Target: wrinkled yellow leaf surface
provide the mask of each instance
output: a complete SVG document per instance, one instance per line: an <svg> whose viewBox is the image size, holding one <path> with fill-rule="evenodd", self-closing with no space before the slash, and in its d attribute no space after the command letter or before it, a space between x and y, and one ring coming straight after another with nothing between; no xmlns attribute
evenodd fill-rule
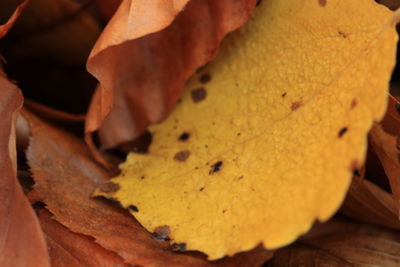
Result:
<svg viewBox="0 0 400 267"><path fill-rule="evenodd" d="M353 173L363 163L366 150L366 135L374 120L379 120L385 111L389 78L394 64L396 40L393 13L373 1L357 0L348 1L336 0L319 1L285 0L263 0L247 25L226 40L217 58L188 82L181 101L166 121L151 128L153 139L149 154L131 154L122 166L122 174L112 180L116 184L109 184L95 194L119 199L149 231L164 229L175 243L185 243L187 249L204 251L212 259L250 249L262 242L267 248L276 248L290 243L302 233L306 232L315 219L325 221L338 209L344 197Z"/></svg>

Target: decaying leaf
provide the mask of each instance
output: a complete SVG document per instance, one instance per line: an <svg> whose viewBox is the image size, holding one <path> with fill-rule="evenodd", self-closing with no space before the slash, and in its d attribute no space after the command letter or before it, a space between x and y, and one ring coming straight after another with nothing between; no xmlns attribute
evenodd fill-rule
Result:
<svg viewBox="0 0 400 267"><path fill-rule="evenodd" d="M24 102L24 107L29 109L32 112L45 119L49 121L61 123L80 123L84 122L86 116L82 115L72 114L68 113L58 110L52 108L41 104L37 102L27 99Z"/></svg>
<svg viewBox="0 0 400 267"><path fill-rule="evenodd" d="M83 141L49 125L39 120L25 111L24 116L31 125L31 142L27 154L33 177L36 183L31 198L43 201L56 220L74 232L88 236L93 237L96 243L108 250L115 252L126 262L135 266L227 266L258 266L270 257L271 253L260 247L252 251L240 254L232 258L226 258L213 263L208 263L203 256L181 254L172 251L168 242L157 240L148 232L126 211L102 199L93 199L91 195L95 188L107 179L108 173L93 160ZM113 189L112 184L108 190Z"/></svg>
<svg viewBox="0 0 400 267"><path fill-rule="evenodd" d="M4 37L12 27L17 20L19 16L22 12L26 5L27 3L28 5L29 0L27 0L18 5L18 6L11 17L8 20L5 24L1 25L0 26L0 39Z"/></svg>
<svg viewBox="0 0 400 267"><path fill-rule="evenodd" d="M400 167L397 161L399 152L395 135L400 135L400 117L396 107L397 101L393 96L389 96L389 101L385 116L381 122L373 127L369 135L369 144L366 168L362 168L361 171L354 176L351 186L341 210L346 215L359 220L384 226L396 229L400 229L399 211L399 180Z"/></svg>
<svg viewBox="0 0 400 267"><path fill-rule="evenodd" d="M369 181L364 179L353 180L345 201L341 209L343 213L353 218L366 222L368 222L400 230L400 222L398 216L398 209L397 204L393 196Z"/></svg>
<svg viewBox="0 0 400 267"><path fill-rule="evenodd" d="M13 28L12 34L5 44L2 45L8 56L18 59L37 58L55 58L62 62L73 64L85 62L92 46L100 33L100 27L92 17L82 10L82 6L72 0L35 0L28 3L24 11ZM0 15L4 13L10 8L14 7L21 0L2 0L1 6Z"/></svg>
<svg viewBox="0 0 400 267"><path fill-rule="evenodd" d="M381 161L383 167L388 177L394 197L396 201L398 213L400 215L399 208L400 210L400 150L397 146L400 139L385 132L381 126L377 125L372 128L370 135L370 143Z"/></svg>
<svg viewBox="0 0 400 267"><path fill-rule="evenodd" d="M96 0L97 4L98 5L101 12L105 19L110 19L114 14L121 2L121 0Z"/></svg>
<svg viewBox="0 0 400 267"><path fill-rule="evenodd" d="M84 235L71 232L70 230L51 218L51 213L43 209L39 213L39 217L42 228L46 236L47 245L49 249L50 258L52 267L123 267L127 267L132 265L124 264L123 259L114 253L106 250L102 247L93 241L93 239Z"/></svg>
<svg viewBox="0 0 400 267"><path fill-rule="evenodd" d="M36 0L29 2L11 31L2 41L0 45L1 53L7 61L7 73L14 79L18 81L19 86L23 91L25 98L29 98L48 106L70 112L79 113L85 113L96 84L96 80L85 70L85 63L92 47L100 33L100 28L96 21L88 11L88 6L94 1L82 0L87 4L79 4L74 0ZM0 4L0 20L7 16L21 0L2 0Z"/></svg>
<svg viewBox="0 0 400 267"><path fill-rule="evenodd" d="M16 157L15 134L15 123L18 112L22 104L22 96L18 88L3 77L0 77L0 163L0 259L0 266L23 266L30 267L41 266L45 267L50 266L44 237L35 214L29 203L23 193L16 176Z"/></svg>
<svg viewBox="0 0 400 267"><path fill-rule="evenodd" d="M400 237L399 233L375 226L352 223L345 220L334 220L325 224L316 227L310 232L317 231L316 235L311 238L305 238L291 246L277 251L273 259L269 262L268 266L275 267L313 266L317 267L328 266L394 266L399 266L400 262Z"/></svg>
<svg viewBox="0 0 400 267"><path fill-rule="evenodd" d="M400 7L400 2L397 0L378 0L376 1L384 5L393 10L395 10Z"/></svg>
<svg viewBox="0 0 400 267"><path fill-rule="evenodd" d="M89 70L100 82L99 92L93 97L88 116L86 130L89 139L92 132L100 128L99 135L102 146L108 148L130 141L139 136L150 123L157 122L169 114L178 97L185 83L195 70L213 57L223 37L228 33L244 24L257 0L227 0L211 1L197 0L151 1L143 0L137 1L125 0L102 34L92 52L87 65ZM105 118L113 104L112 112Z"/></svg>
<svg viewBox="0 0 400 267"><path fill-rule="evenodd" d="M148 154L130 154L120 176L112 180L115 190L98 190L96 194L119 200L150 232L164 225L170 226L170 239L179 244L184 243L189 250L200 250L213 259L250 249L262 242L267 248L276 248L289 243L308 230L315 219L325 221L337 210L343 200L353 173L363 165L366 149L366 135L374 120L379 120L385 112L389 78L394 64L397 37L394 26L396 18L392 12L372 1L305 1L295 0L285 1L272 0L261 2L249 23L227 39L214 62L193 77L187 84L180 103L165 122L150 129L154 137Z"/></svg>
<svg viewBox="0 0 400 267"><path fill-rule="evenodd" d="M373 180L390 190L392 194L384 193L393 199L388 207L390 210L394 207L390 206L393 202L396 213L393 215L396 217L397 225L400 225L398 218L400 207L400 193L399 189L400 183L400 120L399 112L396 106L400 103L392 96L389 96L389 102L385 117L382 122L374 126L370 132L369 139L370 148L373 152L375 156L368 163ZM382 200L387 199L380 192L373 198L360 198L364 200L358 204L366 206L375 206L370 203L377 200L379 201L388 202ZM370 217L374 221L377 217L365 212L366 211L362 209L355 213L359 214L364 212L364 218ZM382 220L381 224L385 225L385 223L393 222L393 219L386 218L386 220ZM352 193L356 198L360 197L355 195L359 193L364 194L353 189ZM383 190L378 188L372 189L376 193ZM376 211L381 212L386 209L377 209ZM385 183L389 183L389 186L385 186Z"/></svg>
<svg viewBox="0 0 400 267"><path fill-rule="evenodd" d="M384 131L394 136L400 136L400 101L395 98L394 96L390 95L389 98L388 108L387 109L386 114L384 118L380 124L381 124Z"/></svg>

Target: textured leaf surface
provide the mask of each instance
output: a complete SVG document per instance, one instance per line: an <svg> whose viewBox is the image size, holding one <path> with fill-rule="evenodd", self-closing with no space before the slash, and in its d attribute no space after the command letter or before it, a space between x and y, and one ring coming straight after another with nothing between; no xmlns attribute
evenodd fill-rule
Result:
<svg viewBox="0 0 400 267"><path fill-rule="evenodd" d="M399 222L397 203L393 196L366 179L358 180L353 180L345 201L341 208L341 212L355 219L396 229L400 229L400 220Z"/></svg>
<svg viewBox="0 0 400 267"><path fill-rule="evenodd" d="M17 172L15 137L15 124L17 116L23 100L22 96L18 88L13 84L0 75L0 172L0 266L23 266L30 267L41 266L46 267L50 266L45 242L43 234L36 216L33 210L23 192L18 182L16 174Z"/></svg>
<svg viewBox="0 0 400 267"><path fill-rule="evenodd" d="M30 123L31 141L27 155L35 183L34 190L31 194L31 198L43 201L56 220L73 232L93 237L95 242L104 248L117 254L127 263L137 266L158 266L162 267L169 266L179 267L235 266L259 266L270 257L272 253L260 247L251 251L210 263L204 259L204 255L175 253L167 242L160 240L155 240L129 213L117 206L102 199L97 199L90 197L97 186L108 179L108 173L93 160L90 153L82 140L63 131L47 124L36 118L31 114L24 112L24 118Z"/></svg>
<svg viewBox="0 0 400 267"><path fill-rule="evenodd" d="M370 136L371 144L380 160L383 167L388 178L394 197L396 201L398 213L399 215L400 199L400 161L399 159L400 151L398 147L398 138L389 134L385 132L381 126L377 125L372 128Z"/></svg>
<svg viewBox="0 0 400 267"><path fill-rule="evenodd" d="M176 243L185 243L187 248L205 252L211 260L252 248L261 242L268 248L276 248L287 244L306 231L315 219L326 220L337 210L344 197L354 170L360 167L364 160L366 148L366 135L374 120L380 119L385 112L388 83L393 66L397 36L394 29L393 13L372 1L284 1L272 0L262 2L247 25L229 37L216 60L189 81L181 101L166 122L151 128L153 141L148 154L141 155L131 154L122 168L122 175L112 180L114 190L99 190L97 194L118 199L150 232L163 225L169 226L171 239Z"/></svg>
<svg viewBox="0 0 400 267"><path fill-rule="evenodd" d="M379 124L375 124L368 135L369 145L367 159L364 168L354 176L352 183L341 210L346 215L356 219L396 229L400 229L399 211L399 181L400 167L399 163L400 147L400 117L396 107L398 102L394 97L390 95L385 116Z"/></svg>
<svg viewBox="0 0 400 267"><path fill-rule="evenodd" d="M149 124L162 120L170 113L180 94L186 81L197 69L213 57L225 35L243 25L247 20L256 2L255 0L227 0L211 1L197 0L151 1L143 0L137 1L125 0L102 34L92 52L87 65L89 70L100 82L101 86L93 97L88 116L86 130L88 134L99 129L99 135L102 146L108 148L130 141L139 136ZM88 143L93 147L87 136Z"/></svg>
<svg viewBox="0 0 400 267"><path fill-rule="evenodd" d="M45 234L50 256L52 267L123 267L133 266L124 263L123 259L116 254L105 249L98 244L90 237L72 232L55 220L51 218L51 213L44 209L39 212L39 216L42 228Z"/></svg>
<svg viewBox="0 0 400 267"><path fill-rule="evenodd" d="M277 251L276 255L267 266L276 267L313 266L317 267L330 266L394 266L399 266L400 262L400 236L398 232L393 231L380 227L364 224L359 224L340 219L336 219L325 224L314 227L309 236L308 235L300 241L291 246Z"/></svg>

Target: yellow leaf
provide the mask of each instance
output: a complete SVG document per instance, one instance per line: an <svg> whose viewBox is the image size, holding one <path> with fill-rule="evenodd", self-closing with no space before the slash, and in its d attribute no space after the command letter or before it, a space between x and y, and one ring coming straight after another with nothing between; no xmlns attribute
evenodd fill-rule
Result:
<svg viewBox="0 0 400 267"><path fill-rule="evenodd" d="M395 16L392 12L372 1L332 1L270 0L262 2L247 25L229 37L215 60L188 82L181 101L166 121L151 128L154 139L148 155L131 154L122 166L122 174L106 186L95 194L117 199L130 210L143 226L152 231L161 226L167 226L175 247L201 251L208 254L210 260L253 248L260 243L271 249L286 245L308 230L316 218L324 222L337 210L342 202L354 171L363 163L366 150L366 135L374 120L379 120L385 111L389 78L393 67L397 37L394 27Z"/></svg>

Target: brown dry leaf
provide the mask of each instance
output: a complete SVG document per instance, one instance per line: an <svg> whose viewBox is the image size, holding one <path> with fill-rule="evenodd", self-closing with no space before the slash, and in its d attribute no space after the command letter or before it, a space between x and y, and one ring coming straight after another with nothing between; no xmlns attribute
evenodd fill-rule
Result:
<svg viewBox="0 0 400 267"><path fill-rule="evenodd" d="M86 5L80 5L72 0L35 0L28 3L25 10L16 23L3 49L8 56L18 59L26 59L30 57L39 58L54 58L69 64L75 64L85 62L92 46L100 33L100 28L95 20L88 12L84 12L87 4L91 2L86 1ZM21 0L1 0L0 17L18 2Z"/></svg>
<svg viewBox="0 0 400 267"><path fill-rule="evenodd" d="M317 267L324 266L400 266L400 233L371 225L356 224L345 220L333 220L330 222L314 227L309 236L289 247L277 251L274 257L271 261L268 266L273 267L277 266L281 267L298 266L313 266Z"/></svg>
<svg viewBox="0 0 400 267"><path fill-rule="evenodd" d="M346 215L359 220L376 224L400 230L400 222L397 213L398 208L394 199L393 196L366 179L353 179L351 186L341 210Z"/></svg>
<svg viewBox="0 0 400 267"><path fill-rule="evenodd" d="M102 247L93 241L93 239L85 235L74 233L53 219L51 213L44 209L39 212L39 217L42 228L45 234L49 251L52 267L102 267L127 267L132 265L124 264L124 263L121 257L114 253L106 250Z"/></svg>
<svg viewBox="0 0 400 267"><path fill-rule="evenodd" d="M84 122L85 118L85 115L81 115L68 113L61 111L39 103L35 101L27 99L25 99L24 103L24 107L29 109L31 111L36 114L40 117L52 122L65 123L71 123L71 124Z"/></svg>
<svg viewBox="0 0 400 267"><path fill-rule="evenodd" d="M341 210L345 214L356 219L396 229L400 229L399 212L399 178L400 171L398 159L399 152L394 135L400 136L400 117L395 105L399 103L393 96L389 96L388 107L384 118L381 123L373 127L370 133L369 138L370 149L366 165L368 178L381 185L379 186L370 181L366 180L362 172L359 177L355 176L345 202ZM393 194L386 192L383 188L391 189ZM390 184L387 185L388 180Z"/></svg>
<svg viewBox="0 0 400 267"><path fill-rule="evenodd" d="M177 100L185 82L193 73L197 69L214 56L221 40L229 32L241 26L248 18L252 9L255 5L256 0L230 0L212 1L194 0L190 1L181 13L177 15L189 0L161 1L138 1L124 0L121 5L101 36L93 50L87 64L88 70L100 81L101 87L93 99L90 107L86 129L87 136L100 128L99 134L102 146L108 148L130 141L139 135L150 123L156 122L166 117ZM110 114L105 118L112 105L114 105Z"/></svg>
<svg viewBox="0 0 400 267"><path fill-rule="evenodd" d="M0 39L4 37L12 27L17 20L20 15L27 4L28 4L29 0L27 0L18 5L13 14L4 25L0 25Z"/></svg>
<svg viewBox="0 0 400 267"><path fill-rule="evenodd" d="M395 10L400 7L400 1L398 0L379 0L376 2L378 2L388 7L389 9L394 10Z"/></svg>
<svg viewBox="0 0 400 267"><path fill-rule="evenodd" d="M1 175L0 186L0 266L24 266L28 267L41 266L45 267L50 266L45 241L36 216L25 196L17 180L16 173L15 121L19 110L22 105L23 98L18 88L4 78L0 76L0 171Z"/></svg>
<svg viewBox="0 0 400 267"><path fill-rule="evenodd" d="M258 266L270 257L271 253L260 248L234 257L215 262L209 263L202 257L175 253L170 250L168 242L157 241L152 239L150 234L140 226L138 222L125 211L103 199L94 199L90 197L96 187L107 179L107 173L92 160L90 153L83 142L77 138L50 126L40 121L31 114L24 111L23 115L30 123L32 136L30 146L27 153L29 163L36 183L32 197L43 201L54 215L55 219L74 232L94 237L95 241L106 249L115 252L124 259L126 263L149 266Z"/></svg>
<svg viewBox="0 0 400 267"><path fill-rule="evenodd" d="M394 136L397 136L400 140L400 111L399 107L400 103L394 96L390 95L389 97L388 106L385 117L384 118L380 124L381 124L384 131ZM400 142L399 140L399 144L400 146Z"/></svg>
<svg viewBox="0 0 400 267"><path fill-rule="evenodd" d="M400 149L399 144L400 136L394 136L384 131L382 125L375 125L372 129L369 136L370 145L371 145L378 157L383 167L388 178L393 195L396 201L397 209L398 214L400 215L399 211L400 207Z"/></svg>
<svg viewBox="0 0 400 267"><path fill-rule="evenodd" d="M19 86L23 91L25 98L30 98L43 104L66 111L81 114L86 112L92 94L96 85L96 80L85 70L85 63L92 47L100 33L100 27L88 9L91 5L95 5L93 0L81 0L82 6L74 0L36 0L29 3L9 34L2 40L1 49L3 54L7 61L7 71L10 77L18 81ZM20 0L1 0L0 5L0 20L8 15Z"/></svg>
<svg viewBox="0 0 400 267"><path fill-rule="evenodd" d="M105 19L109 19L113 16L121 2L121 0L96 0L97 2L97 4L102 14Z"/></svg>

